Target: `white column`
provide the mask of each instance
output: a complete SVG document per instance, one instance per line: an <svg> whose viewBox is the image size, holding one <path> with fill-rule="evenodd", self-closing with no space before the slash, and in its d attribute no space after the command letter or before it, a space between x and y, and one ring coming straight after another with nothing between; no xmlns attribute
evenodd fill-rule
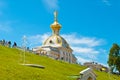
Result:
<svg viewBox="0 0 120 80"><path fill-rule="evenodd" d="M70 63L72 63L72 53L70 53Z"/></svg>
<svg viewBox="0 0 120 80"><path fill-rule="evenodd" d="M63 54L61 50L60 53L60 61L63 55L61 54Z"/></svg>
<svg viewBox="0 0 120 80"><path fill-rule="evenodd" d="M68 53L66 53L66 60L68 63Z"/></svg>
<svg viewBox="0 0 120 80"><path fill-rule="evenodd" d="M68 61L70 64L70 52L68 55Z"/></svg>
<svg viewBox="0 0 120 80"><path fill-rule="evenodd" d="M65 62L66 60L66 52L64 52L65 56Z"/></svg>

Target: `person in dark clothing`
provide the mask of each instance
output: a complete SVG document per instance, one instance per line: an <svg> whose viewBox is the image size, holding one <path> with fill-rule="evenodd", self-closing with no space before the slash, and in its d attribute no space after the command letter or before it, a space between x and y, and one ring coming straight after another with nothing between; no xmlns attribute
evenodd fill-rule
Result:
<svg viewBox="0 0 120 80"><path fill-rule="evenodd" d="M15 42L14 41L13 47L17 47L17 43Z"/></svg>
<svg viewBox="0 0 120 80"><path fill-rule="evenodd" d="M11 47L11 41L8 41L8 47Z"/></svg>

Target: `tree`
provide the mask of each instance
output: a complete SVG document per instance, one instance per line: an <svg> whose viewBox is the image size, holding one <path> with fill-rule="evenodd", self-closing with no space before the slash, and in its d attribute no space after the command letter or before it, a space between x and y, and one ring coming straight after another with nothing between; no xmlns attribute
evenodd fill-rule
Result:
<svg viewBox="0 0 120 80"><path fill-rule="evenodd" d="M116 68L119 72L120 75L120 54L119 54L117 62Z"/></svg>
<svg viewBox="0 0 120 80"><path fill-rule="evenodd" d="M109 53L108 64L110 68L112 73L115 71L118 71L120 74L120 46L119 48L118 44L113 44L112 48L111 48Z"/></svg>

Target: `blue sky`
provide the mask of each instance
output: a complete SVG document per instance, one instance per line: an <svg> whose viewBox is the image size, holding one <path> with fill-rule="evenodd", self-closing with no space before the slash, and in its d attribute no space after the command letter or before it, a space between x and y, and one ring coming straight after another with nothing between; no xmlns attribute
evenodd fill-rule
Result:
<svg viewBox="0 0 120 80"><path fill-rule="evenodd" d="M49 36L51 35L50 23L51 24L52 24L54 19L53 14L54 10L58 10L58 20L62 27L60 31L60 33L68 42L74 51L73 53L78 59L78 61L82 63L88 61L93 61L101 63L106 65L107 63L108 56L109 50L113 43L120 43L120 36L119 38L120 30L120 0L0 0L0 39L11 40L13 43L15 40L20 47L22 43L22 38L25 34L27 37L27 42L28 42L27 46L33 47L38 46L40 46L45 39Z"/></svg>

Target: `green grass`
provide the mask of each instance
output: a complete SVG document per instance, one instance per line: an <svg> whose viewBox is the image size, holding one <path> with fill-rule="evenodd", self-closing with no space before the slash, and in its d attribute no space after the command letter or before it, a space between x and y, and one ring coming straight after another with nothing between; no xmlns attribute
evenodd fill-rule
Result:
<svg viewBox="0 0 120 80"><path fill-rule="evenodd" d="M77 79L73 78L67 76L74 75L78 75L81 70L85 69L85 67L74 64L71 64L60 61L57 61L50 58L44 56L40 56L29 53L26 52L26 63L31 64L29 63L33 64L37 64L45 66L45 69L43 69L32 67L25 66L21 65L22 63L22 56L23 52L17 49L4 47L2 46L0 46L0 80L75 80ZM110 76L111 80L115 80L113 79L116 78L116 80L120 80L120 77L114 75L108 75L107 73L95 71L95 73L96 73L98 77L97 76L97 80L110 80L109 77Z"/></svg>

